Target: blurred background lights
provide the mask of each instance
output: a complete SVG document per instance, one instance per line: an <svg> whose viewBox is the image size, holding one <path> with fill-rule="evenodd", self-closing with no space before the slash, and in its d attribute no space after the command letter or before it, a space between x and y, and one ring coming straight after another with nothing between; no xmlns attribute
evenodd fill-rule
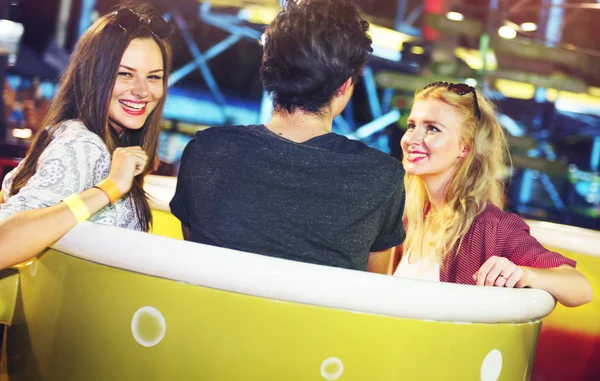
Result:
<svg viewBox="0 0 600 381"><path fill-rule="evenodd" d="M462 21L464 20L464 16L462 13L456 12L454 12L450 11L452 12L447 12L446 17L451 20L456 21Z"/></svg>
<svg viewBox="0 0 600 381"><path fill-rule="evenodd" d="M498 33L499 36L506 39L512 39L516 37L517 36L517 32L512 28L508 26L503 26L499 28Z"/></svg>
<svg viewBox="0 0 600 381"><path fill-rule="evenodd" d="M521 32L522 31L527 32L536 31L537 29L537 24L532 22L525 22L520 25Z"/></svg>

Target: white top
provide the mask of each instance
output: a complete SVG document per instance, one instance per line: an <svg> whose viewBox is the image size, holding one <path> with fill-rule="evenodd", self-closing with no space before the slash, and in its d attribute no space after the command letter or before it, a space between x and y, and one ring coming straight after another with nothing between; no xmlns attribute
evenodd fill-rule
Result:
<svg viewBox="0 0 600 381"><path fill-rule="evenodd" d="M80 120L70 120L65 122L56 130L50 143L38 159L36 172L20 190L15 196L11 194L12 179L16 172L23 162L6 176L2 185L5 202L0 205L0 222L13 214L22 211L47 207L55 205L71 194L81 192L90 188L108 176L111 160L110 154L106 146L99 136L88 130ZM141 225L134 211L134 204L129 196L125 196L112 205L109 205L90 217L89 221L136 230L142 230Z"/></svg>
<svg viewBox="0 0 600 381"><path fill-rule="evenodd" d="M439 264L430 261L428 258L424 259L420 259L414 263L409 263L408 254L403 255L399 264L393 276L440 282L440 268Z"/></svg>

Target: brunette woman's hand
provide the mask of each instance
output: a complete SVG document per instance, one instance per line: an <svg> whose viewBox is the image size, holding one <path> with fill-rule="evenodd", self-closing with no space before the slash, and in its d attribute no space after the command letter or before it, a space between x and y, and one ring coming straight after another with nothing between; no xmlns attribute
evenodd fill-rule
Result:
<svg viewBox="0 0 600 381"><path fill-rule="evenodd" d="M504 257L492 256L487 260L473 276L477 286L491 286L512 288L515 287L520 288L528 286L525 281L526 269L523 267L518 266L506 258Z"/></svg>
<svg viewBox="0 0 600 381"><path fill-rule="evenodd" d="M108 178L116 183L122 195L126 194L131 188L134 177L142 173L146 167L148 161L148 157L145 151L139 146L118 148L113 152L111 166Z"/></svg>

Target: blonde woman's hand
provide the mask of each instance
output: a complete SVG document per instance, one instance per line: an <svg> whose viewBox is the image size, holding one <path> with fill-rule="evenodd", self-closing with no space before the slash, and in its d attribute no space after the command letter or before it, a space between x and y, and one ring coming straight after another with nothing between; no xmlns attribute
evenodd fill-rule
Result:
<svg viewBox="0 0 600 381"><path fill-rule="evenodd" d="M516 287L519 288L526 287L525 280L525 268L518 266L506 258L504 257L492 256L487 260L473 276L477 286L491 286L512 288Z"/></svg>
<svg viewBox="0 0 600 381"><path fill-rule="evenodd" d="M143 172L148 162L148 157L145 151L140 146L135 146L133 147L118 148L113 152L111 166L108 178L116 183L122 195L123 195L130 191L134 177Z"/></svg>

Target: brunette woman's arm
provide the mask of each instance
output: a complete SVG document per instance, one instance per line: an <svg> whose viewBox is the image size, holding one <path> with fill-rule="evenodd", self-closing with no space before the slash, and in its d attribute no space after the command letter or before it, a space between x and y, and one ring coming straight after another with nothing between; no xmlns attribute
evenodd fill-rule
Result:
<svg viewBox="0 0 600 381"><path fill-rule="evenodd" d="M0 222L0 270L30 259L55 242L77 224L77 220L71 209L64 202L60 202L55 205L47 207L20 211L13 214ZM108 178L114 182L119 189L121 196L130 191L133 178L144 171L148 159L146 153L139 147L128 147L115 150ZM93 187L77 194L91 215L108 205L110 201L108 195L102 190ZM18 193L12 197L19 197Z"/></svg>

